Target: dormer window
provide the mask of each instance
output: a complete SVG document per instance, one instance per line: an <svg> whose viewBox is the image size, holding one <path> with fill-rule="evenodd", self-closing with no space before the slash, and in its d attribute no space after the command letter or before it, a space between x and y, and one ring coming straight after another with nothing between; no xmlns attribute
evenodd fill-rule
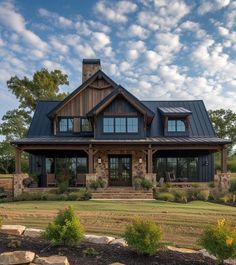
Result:
<svg viewBox="0 0 236 265"><path fill-rule="evenodd" d="M82 118L81 119L81 132L92 132L93 128L92 130L92 125L89 119L88 119L84 117Z"/></svg>
<svg viewBox="0 0 236 265"><path fill-rule="evenodd" d="M116 134L125 133L138 133L138 117L104 117L103 120L103 132L106 133L118 133Z"/></svg>
<svg viewBox="0 0 236 265"><path fill-rule="evenodd" d="M173 119L168 119L168 132L185 132L186 130L185 122L183 120Z"/></svg>
<svg viewBox="0 0 236 265"><path fill-rule="evenodd" d="M62 117L64 118L59 118L59 132L73 132L73 118L66 118Z"/></svg>

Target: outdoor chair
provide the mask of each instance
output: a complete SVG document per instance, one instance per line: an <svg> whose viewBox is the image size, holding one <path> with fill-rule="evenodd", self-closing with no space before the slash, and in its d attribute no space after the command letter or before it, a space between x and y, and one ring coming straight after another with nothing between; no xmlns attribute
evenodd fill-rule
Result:
<svg viewBox="0 0 236 265"><path fill-rule="evenodd" d="M166 181L168 182L172 182L176 181L176 179L175 172L173 171L168 171L170 172L166 172Z"/></svg>
<svg viewBox="0 0 236 265"><path fill-rule="evenodd" d="M84 174L77 174L75 185L76 186L86 186L86 175Z"/></svg>
<svg viewBox="0 0 236 265"><path fill-rule="evenodd" d="M56 186L57 185L55 177L55 174L50 174L52 173L48 174L47 175L47 186Z"/></svg>

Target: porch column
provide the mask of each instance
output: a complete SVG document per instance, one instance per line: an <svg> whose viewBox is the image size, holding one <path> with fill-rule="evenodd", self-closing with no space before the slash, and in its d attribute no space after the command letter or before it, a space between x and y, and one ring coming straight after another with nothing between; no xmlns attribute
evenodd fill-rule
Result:
<svg viewBox="0 0 236 265"><path fill-rule="evenodd" d="M21 156L22 150L20 148L16 147L15 148L15 173L18 174L22 173L21 170Z"/></svg>
<svg viewBox="0 0 236 265"><path fill-rule="evenodd" d="M227 146L225 145L221 147L221 172L223 173L227 173Z"/></svg>
<svg viewBox="0 0 236 265"><path fill-rule="evenodd" d="M149 145L147 154L148 158L148 160L147 173L152 173L153 169L153 165L152 156L153 152L152 151L151 145Z"/></svg>
<svg viewBox="0 0 236 265"><path fill-rule="evenodd" d="M88 168L89 174L92 174L94 170L94 164L93 166L94 160L94 154L93 150L92 145L90 145L88 151Z"/></svg>

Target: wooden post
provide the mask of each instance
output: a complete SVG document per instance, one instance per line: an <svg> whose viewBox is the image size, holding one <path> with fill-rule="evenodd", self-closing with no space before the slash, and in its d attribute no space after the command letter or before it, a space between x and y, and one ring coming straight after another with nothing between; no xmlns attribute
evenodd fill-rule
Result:
<svg viewBox="0 0 236 265"><path fill-rule="evenodd" d="M15 152L15 173L18 174L22 173L21 170L21 156L22 150L17 147L15 149L16 154Z"/></svg>
<svg viewBox="0 0 236 265"><path fill-rule="evenodd" d="M227 173L227 147L225 144L223 147L222 145L221 152L221 172L223 173Z"/></svg>
<svg viewBox="0 0 236 265"><path fill-rule="evenodd" d="M94 164L93 166L94 160L93 158L94 154L93 149L91 143L89 146L88 152L88 156L89 170L89 174L92 174L93 172Z"/></svg>
<svg viewBox="0 0 236 265"><path fill-rule="evenodd" d="M152 173L153 169L151 168L153 168L152 155L152 150L151 145L149 145L147 155L148 153L148 164L147 173Z"/></svg>

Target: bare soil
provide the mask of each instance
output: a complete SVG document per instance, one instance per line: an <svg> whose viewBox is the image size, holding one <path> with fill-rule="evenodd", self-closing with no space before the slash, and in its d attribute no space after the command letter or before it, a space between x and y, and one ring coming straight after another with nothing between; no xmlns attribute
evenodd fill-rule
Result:
<svg viewBox="0 0 236 265"><path fill-rule="evenodd" d="M198 265L211 265L215 264L213 260L204 257L200 254L183 254L168 250L159 250L156 255L152 257L138 255L128 247L122 247L111 245L102 245L82 242L78 247L60 247L50 246L46 241L36 238L37 239L20 236L9 236L0 234L0 253L8 251L25 250L33 251L39 256L62 255L66 255L71 265L108 265L115 262L119 262L128 265ZM84 251L89 248L93 248L98 254L93 257L84 256ZM13 247L11 243L16 240L21 245L18 247Z"/></svg>

